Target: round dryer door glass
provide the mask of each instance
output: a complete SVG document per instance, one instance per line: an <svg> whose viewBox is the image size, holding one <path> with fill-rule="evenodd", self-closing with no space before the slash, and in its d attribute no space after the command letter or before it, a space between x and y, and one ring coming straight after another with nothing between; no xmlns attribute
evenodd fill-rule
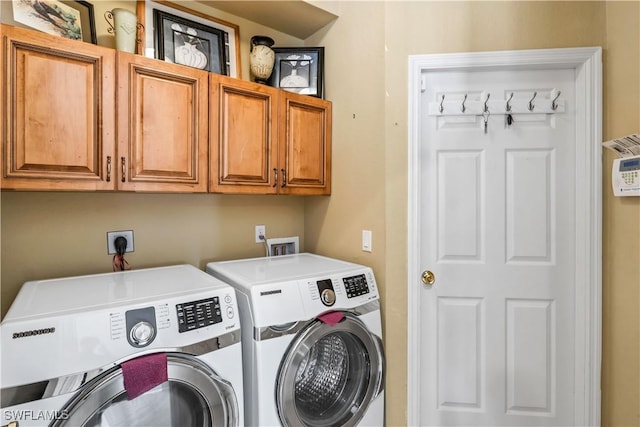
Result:
<svg viewBox="0 0 640 427"><path fill-rule="evenodd" d="M330 326L318 320L312 322L298 334L289 347L279 369L276 387L276 397L279 416L284 426L326 426L330 425L353 426L361 419L370 403L378 394L382 388L383 359L382 348L378 338L371 334L355 316L347 315L339 324Z"/></svg>
<svg viewBox="0 0 640 427"><path fill-rule="evenodd" d="M239 418L237 400L232 385L220 377L206 364L193 356L171 352L167 357L167 381L130 400L124 386L122 369L118 366L93 379L80 389L61 411L65 415L52 423L51 427L76 426L125 426L130 427L141 426L185 426L202 427L223 425L228 426L237 426Z"/></svg>

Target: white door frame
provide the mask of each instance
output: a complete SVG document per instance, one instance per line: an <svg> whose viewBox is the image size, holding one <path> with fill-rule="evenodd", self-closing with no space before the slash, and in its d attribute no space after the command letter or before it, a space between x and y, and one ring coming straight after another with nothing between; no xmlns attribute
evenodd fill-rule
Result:
<svg viewBox="0 0 640 427"><path fill-rule="evenodd" d="M408 356L407 419L409 425L418 425L421 404L420 387L420 328L419 319L421 282L420 273L424 267L421 263L420 246L421 231L419 214L420 176L419 124L427 115L420 107L420 94L424 87L423 72L440 72L450 70L458 71L557 68L575 68L576 96L576 186L582 185L575 194L576 217L576 283L584 283L585 287L575 287L575 341L576 355L575 364L576 378L575 389L584 391L575 395L575 425L599 426L601 401L600 382L602 344L601 340L602 324L601 238L602 186L601 153L602 131L602 52L600 47L551 49L422 55L409 55L408 180Z"/></svg>

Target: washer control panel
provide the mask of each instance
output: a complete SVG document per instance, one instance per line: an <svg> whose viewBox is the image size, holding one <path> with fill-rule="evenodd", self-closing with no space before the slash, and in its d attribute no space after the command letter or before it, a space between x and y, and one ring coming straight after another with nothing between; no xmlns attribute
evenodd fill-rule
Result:
<svg viewBox="0 0 640 427"><path fill-rule="evenodd" d="M181 333L212 325L223 321L221 310L220 300L218 296L210 298L176 305L179 332Z"/></svg>
<svg viewBox="0 0 640 427"><path fill-rule="evenodd" d="M359 274L359 275L348 277L344 277L343 280L347 295L348 298L352 298L367 294L370 292L367 280L365 274Z"/></svg>

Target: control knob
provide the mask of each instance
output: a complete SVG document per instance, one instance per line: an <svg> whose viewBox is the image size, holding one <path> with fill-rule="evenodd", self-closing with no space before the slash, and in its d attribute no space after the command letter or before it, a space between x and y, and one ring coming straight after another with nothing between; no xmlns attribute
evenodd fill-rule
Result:
<svg viewBox="0 0 640 427"><path fill-rule="evenodd" d="M144 321L140 321L133 326L130 331L129 336L131 341L136 345L141 347L145 346L151 342L155 337L156 332L154 326L148 322Z"/></svg>
<svg viewBox="0 0 640 427"><path fill-rule="evenodd" d="M335 292L331 289L326 288L322 290L321 295L321 299L322 303L326 306L332 306L335 302L336 299Z"/></svg>

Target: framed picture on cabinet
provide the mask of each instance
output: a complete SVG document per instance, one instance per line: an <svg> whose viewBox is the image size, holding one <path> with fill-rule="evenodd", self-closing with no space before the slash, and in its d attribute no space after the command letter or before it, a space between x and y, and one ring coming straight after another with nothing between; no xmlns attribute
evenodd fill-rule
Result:
<svg viewBox="0 0 640 427"><path fill-rule="evenodd" d="M91 43L97 44L94 10L92 4L87 1L72 1L40 0L35 2L20 0L12 0L14 21L49 34L56 35L71 39L80 40Z"/></svg>
<svg viewBox="0 0 640 427"><path fill-rule="evenodd" d="M272 47L275 54L274 68L268 82L268 85L292 92L323 98L323 79L324 57L324 47Z"/></svg>
<svg viewBox="0 0 640 427"><path fill-rule="evenodd" d="M228 33L221 30L199 24L159 10L154 10L154 18L156 57L159 59L204 70L218 74L229 75L229 63L225 47L228 40Z"/></svg>
<svg viewBox="0 0 640 427"><path fill-rule="evenodd" d="M237 78L241 78L240 56L238 48L239 44L239 27L234 24L188 8L180 4L167 1L138 0L137 5L138 22L144 25L144 33L138 51L149 57L177 63Z"/></svg>

